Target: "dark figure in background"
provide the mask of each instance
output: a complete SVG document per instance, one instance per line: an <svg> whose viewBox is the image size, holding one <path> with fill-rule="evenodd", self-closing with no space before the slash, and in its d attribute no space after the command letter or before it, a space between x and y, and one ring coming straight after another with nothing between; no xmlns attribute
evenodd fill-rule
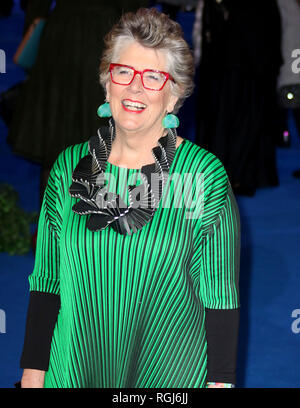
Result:
<svg viewBox="0 0 300 408"><path fill-rule="evenodd" d="M16 106L13 122L8 135L8 141L12 146L14 152L24 157L42 165L41 186L40 191L42 200L50 169L59 153L69 145L83 142L96 132L99 127L104 124L96 114L98 106L103 102L104 94L98 82L98 69L101 56L104 36L124 11L133 11L142 6L146 5L148 1L138 0L120 0L116 1L104 0L57 0L54 10L50 13L53 0L30 0L27 9L24 32L37 17L46 17L47 21L41 38L39 51L36 62L29 75Z"/></svg>
<svg viewBox="0 0 300 408"><path fill-rule="evenodd" d="M282 40L281 44L282 50L283 62L280 68L280 73L278 77L278 91L279 103L286 117L289 109L291 109L299 136L300 136L300 0L277 0L280 12L282 24ZM300 169L293 172L294 177L300 178Z"/></svg>
<svg viewBox="0 0 300 408"><path fill-rule="evenodd" d="M203 12L202 53L199 69L196 143L215 154L223 163L227 171L235 193L253 196L257 187L274 186L278 185L275 151L278 128L276 114L278 110L276 94L276 80L281 62L280 41L280 17L276 2L272 0L261 1L229 0L205 0Z"/></svg>

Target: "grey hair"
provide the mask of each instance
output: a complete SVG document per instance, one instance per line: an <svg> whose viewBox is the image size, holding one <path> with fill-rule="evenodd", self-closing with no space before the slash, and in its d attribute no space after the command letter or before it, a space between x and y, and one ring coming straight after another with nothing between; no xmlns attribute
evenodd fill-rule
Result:
<svg viewBox="0 0 300 408"><path fill-rule="evenodd" d="M117 62L122 49L127 45L135 41L145 47L155 49L164 52L167 62L167 69L176 82L170 81L170 87L172 94L179 98L174 108L174 113L178 112L185 99L192 94L194 87L194 60L193 55L187 43L184 39L183 32L180 25L176 22L172 20L166 15L153 8L151 9L141 8L135 13L127 13L123 15L119 21L104 38L105 46L100 65L100 82L106 93L106 85L109 79L109 66L111 62Z"/></svg>

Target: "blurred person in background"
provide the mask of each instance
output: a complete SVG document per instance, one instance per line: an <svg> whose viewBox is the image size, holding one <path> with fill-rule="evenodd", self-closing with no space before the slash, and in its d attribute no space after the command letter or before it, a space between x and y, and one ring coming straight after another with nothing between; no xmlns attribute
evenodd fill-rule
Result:
<svg viewBox="0 0 300 408"><path fill-rule="evenodd" d="M281 62L280 41L280 18L276 1L272 0L261 1L231 0L204 0L201 30L202 38L201 57L198 69L196 123L197 121L196 141L199 145L214 153L224 164L236 194L252 196L258 187L277 186L278 180L275 151L278 131L277 114L278 110L276 90L276 82Z"/></svg>
<svg viewBox="0 0 300 408"><path fill-rule="evenodd" d="M300 138L300 0L277 0L280 12L282 24L282 36L281 47L283 59L283 62L281 66L277 84L278 88L278 94L279 104L283 109L286 117L289 109L291 110L297 129ZM300 169L293 171L293 176L300 179Z"/></svg>

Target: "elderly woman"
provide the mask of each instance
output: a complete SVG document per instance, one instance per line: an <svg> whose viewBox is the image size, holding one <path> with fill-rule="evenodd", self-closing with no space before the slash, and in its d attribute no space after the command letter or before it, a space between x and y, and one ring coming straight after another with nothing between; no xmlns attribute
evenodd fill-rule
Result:
<svg viewBox="0 0 300 408"><path fill-rule="evenodd" d="M29 278L30 298L21 366L23 370L22 387L168 388L231 387L235 382L239 312L238 275L239 265L239 212L224 168L216 157L184 138L177 136L178 118L174 115L193 88L193 58L179 25L155 9L141 9L136 13L126 13L105 38L106 48L100 65L100 82L105 87L107 101L97 110L100 116L111 117L108 127L101 128L88 142L69 147L60 154L51 172L40 216L35 267Z"/></svg>

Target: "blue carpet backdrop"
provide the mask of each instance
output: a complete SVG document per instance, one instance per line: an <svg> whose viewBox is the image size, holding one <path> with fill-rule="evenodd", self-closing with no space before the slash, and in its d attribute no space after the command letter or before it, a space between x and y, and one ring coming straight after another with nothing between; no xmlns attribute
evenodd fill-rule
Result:
<svg viewBox="0 0 300 408"><path fill-rule="evenodd" d="M299 371L300 363L300 333L292 330L292 324L295 319L292 315L294 310L300 309L300 247L299 243L300 231L300 181L292 178L291 173L296 168L300 168L300 143L291 118L290 125L292 143L290 148L277 148L277 155L280 186L258 190L254 198L238 197L242 223L242 243L240 284L241 288L241 319L238 366L238 387L300 387ZM32 270L34 262L33 252L23 256L11 256L0 252L0 388L12 387L20 377L19 360L23 342L28 296L28 276ZM40 167L13 154L6 143L7 129L4 123L0 118L0 182L7 182L13 185L20 194L20 205L28 211L38 210L39 202L38 196ZM6 73L0 74L0 92L8 88L18 81L24 78L24 72L12 62L12 56L20 40L23 26L24 15L17 3L10 18L0 18L0 48L6 52ZM181 113L182 129L188 129L188 133L182 135L193 140L193 99L192 97ZM188 41L191 37L192 15L179 15L179 20L185 30Z"/></svg>

